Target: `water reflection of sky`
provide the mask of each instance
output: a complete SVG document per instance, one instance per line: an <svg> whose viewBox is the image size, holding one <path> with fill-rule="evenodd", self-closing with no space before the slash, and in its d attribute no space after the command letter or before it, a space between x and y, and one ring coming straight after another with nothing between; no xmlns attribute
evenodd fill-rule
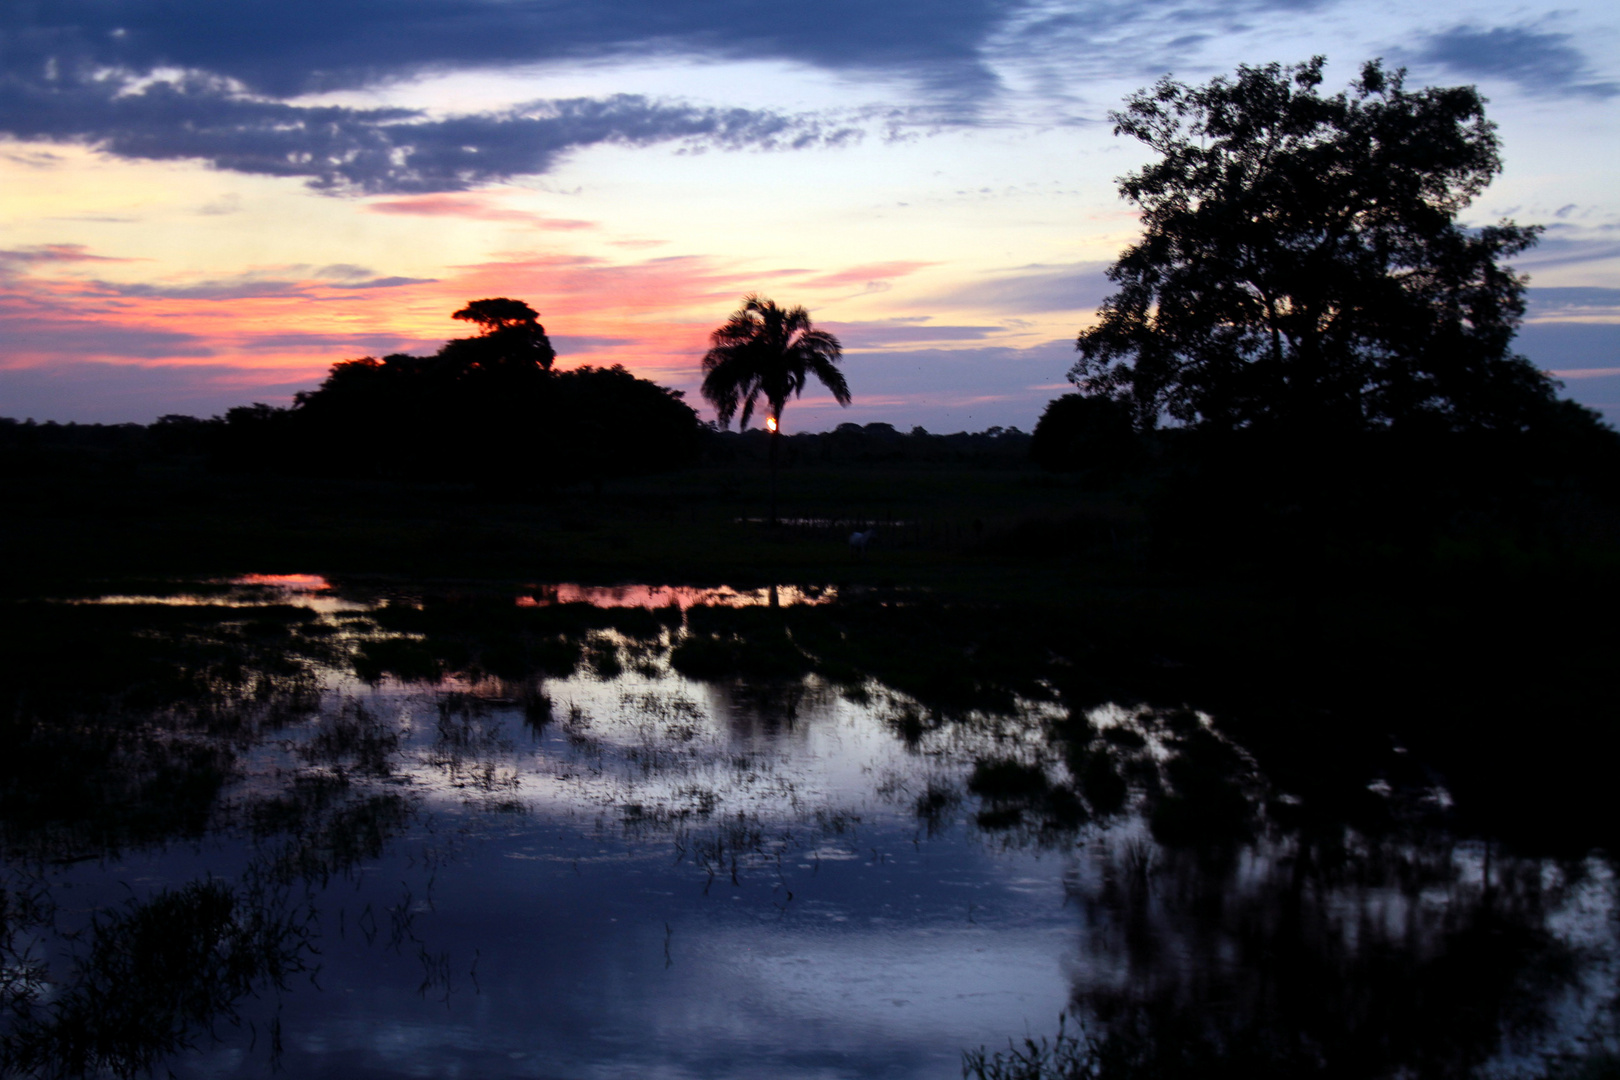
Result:
<svg viewBox="0 0 1620 1080"><path fill-rule="evenodd" d="M1058 701L1015 701L1004 711L906 731L921 704L875 681L840 687L816 675L772 682L684 677L669 662L678 629L664 623L653 640L599 627L583 631L589 650L615 654L613 664L582 663L567 677L360 678L346 663L320 665L311 708L267 726L242 752L221 798L244 812L208 834L52 868L51 886L69 922L199 879L243 880L271 861L279 838L245 827L251 812L298 786L340 780L346 798L394 800L412 811L384 830L378 850L308 879L282 899L313 920L312 971L261 989L166 1067L180 1077L264 1076L274 1061L289 1076L957 1077L964 1049L1053 1032L1060 1012L1094 1000L1215 1002L1221 1010L1248 993L1254 941L1304 943L1353 972L1359 957L1398 947L1432 955L1516 873L1529 924L1582 963L1577 977L1544 991L1551 1028L1494 1051L1481 1075L1534 1075L1545 1057L1601 1028L1615 998L1615 881L1604 861L1492 863L1482 845L1418 836L1369 841L1346 831L1337 868L1306 871L1298 838L1265 825L1222 857L1158 843L1140 792L1117 814L1062 832L991 828L978 819L969 779L985 760L1038 761L1056 783L1076 782L1051 734L1066 714ZM101 598L102 602L307 607L333 640L379 640L384 597L350 594L317 577L248 575L197 592ZM1236 784L1259 805L1265 784L1252 759L1198 712L1180 729L1141 707L1092 707L1089 727L1159 770L1188 753L1188 731L1232 752ZM768 591L558 585L521 591L540 603L652 608L769 605ZM829 602L830 591L776 589L779 606ZM1292 938L1274 928L1287 919L1311 925Z"/></svg>
<svg viewBox="0 0 1620 1080"><path fill-rule="evenodd" d="M321 575L301 574L248 574L202 582L188 580L176 581L166 590L140 593L113 593L70 599L68 603L95 605L252 608L279 605L300 607L325 614L371 610L373 603L337 595L328 579Z"/></svg>
<svg viewBox="0 0 1620 1080"><path fill-rule="evenodd" d="M634 584L602 586L560 583L531 586L515 600L519 607L532 607L580 603L600 608L638 607L653 610L674 607L684 610L694 606L731 607L761 607L811 605L833 603L837 598L837 589L831 586L819 588L786 585L747 589L719 586L708 587L667 585L657 586Z"/></svg>
<svg viewBox="0 0 1620 1080"><path fill-rule="evenodd" d="M521 608L582 604L597 608L686 609L696 606L732 608L822 605L837 602L838 590L833 586L778 585L759 587L624 584L600 585L562 582L524 585L515 594L514 603ZM176 581L173 589L160 592L116 593L72 599L78 604L251 607L275 605L297 606L324 613L371 610L388 592L377 588L375 599L368 601L337 594L331 580L318 574L293 573L289 574L246 574L204 583L208 591L198 591L195 580Z"/></svg>
<svg viewBox="0 0 1620 1080"><path fill-rule="evenodd" d="M418 804L417 823L378 860L318 894L320 989L301 981L244 1007L240 1027L219 1026L220 1042L172 1065L178 1076L261 1075L266 1067L265 1034L278 1018L288 1075L743 1076L949 1076L959 1074L961 1048L1052 1025L1067 999L1075 930L1064 904L1062 851L1004 850L963 822L926 836L913 807L930 779L959 785L972 763L971 737L954 730L910 751L884 723L885 694L859 705L812 678L783 694L761 696L740 685L690 680L645 659L612 679L581 672L521 687L494 680L366 684L340 668L328 671L319 716L262 743L244 760L238 795L271 794L311 763L302 752L356 710L401 735L389 776L373 783L405 793ZM126 860L113 875L144 891L229 869L241 856L219 839L199 849ZM553 601L654 606L770 602L764 590L593 590L561 585L540 593ZM255 578L231 581L230 604L295 603L329 616L368 606L327 596L323 581ZM368 941L359 921L399 905L411 907L409 940L389 944L388 918ZM547 699L551 719L536 731L524 704ZM85 897L111 886L95 871L77 882ZM781 589L779 603L821 602L823 595ZM220 597L174 595L162 602L220 602ZM613 631L594 631L595 643L623 643Z"/></svg>

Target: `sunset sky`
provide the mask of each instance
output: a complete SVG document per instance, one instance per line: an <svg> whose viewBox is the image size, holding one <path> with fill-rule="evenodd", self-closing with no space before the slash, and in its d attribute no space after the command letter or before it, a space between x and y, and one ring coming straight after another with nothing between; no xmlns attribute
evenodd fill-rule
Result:
<svg viewBox="0 0 1620 1080"><path fill-rule="evenodd" d="M283 404L341 358L432 349L467 329L447 317L470 298L512 295L537 307L564 366L614 363L694 393L706 337L749 291L801 305L843 341L854 406L841 411L818 388L783 414L788 432L877 420L944 431L1033 424L1045 402L1065 390L1074 337L1108 289L1101 273L1137 228L1113 181L1145 160L1135 143L1113 136L1107 110L1165 73L1196 82L1245 64L1328 56L1328 91L1346 85L1369 57L1408 67L1413 84L1479 84L1504 142L1505 172L1465 216L1474 225L1506 217L1547 226L1544 242L1514 264L1532 275L1532 307L1519 349L1565 380L1567 392L1620 420L1620 27L1613 4L1482 3L1463 6L1340 0L831 0L801 4L740 0L47 0L0 0L0 417L147 422L166 411L206 415L255 400Z"/></svg>

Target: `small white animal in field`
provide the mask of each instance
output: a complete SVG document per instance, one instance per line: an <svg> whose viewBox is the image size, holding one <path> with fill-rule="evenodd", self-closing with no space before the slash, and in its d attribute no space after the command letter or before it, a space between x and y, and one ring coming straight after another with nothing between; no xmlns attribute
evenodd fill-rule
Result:
<svg viewBox="0 0 1620 1080"><path fill-rule="evenodd" d="M864 532L858 531L852 533L849 539L849 544L852 552L858 555L866 552L877 531L875 527Z"/></svg>

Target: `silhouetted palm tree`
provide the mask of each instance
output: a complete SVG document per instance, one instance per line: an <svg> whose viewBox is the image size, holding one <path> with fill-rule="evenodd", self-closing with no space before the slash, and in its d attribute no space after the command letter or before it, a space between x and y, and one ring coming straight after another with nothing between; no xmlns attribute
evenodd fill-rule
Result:
<svg viewBox="0 0 1620 1080"><path fill-rule="evenodd" d="M761 396L767 401L771 479L770 524L776 525L776 466L781 414L789 394L798 397L812 374L828 388L841 406L848 406L852 398L842 372L837 367L842 349L835 335L814 328L805 307L781 308L772 301L751 293L722 326L711 334L711 346L701 362L705 374L700 393L714 408L722 425L728 425L741 407L740 427L746 427Z"/></svg>

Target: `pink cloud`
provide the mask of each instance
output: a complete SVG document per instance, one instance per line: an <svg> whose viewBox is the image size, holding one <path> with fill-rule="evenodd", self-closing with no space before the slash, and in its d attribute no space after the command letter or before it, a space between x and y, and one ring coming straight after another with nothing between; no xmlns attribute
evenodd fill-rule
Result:
<svg viewBox="0 0 1620 1080"><path fill-rule="evenodd" d="M801 284L813 288L841 288L865 286L897 277L906 276L922 268L938 264L930 262L908 261L892 261L859 265L845 270L805 279Z"/></svg>
<svg viewBox="0 0 1620 1080"><path fill-rule="evenodd" d="M540 229L567 231L597 228L597 223L585 220L556 218L494 205L486 197L470 194L430 194L389 199L371 203L366 207L371 213L439 217L458 217L477 220L524 223Z"/></svg>

